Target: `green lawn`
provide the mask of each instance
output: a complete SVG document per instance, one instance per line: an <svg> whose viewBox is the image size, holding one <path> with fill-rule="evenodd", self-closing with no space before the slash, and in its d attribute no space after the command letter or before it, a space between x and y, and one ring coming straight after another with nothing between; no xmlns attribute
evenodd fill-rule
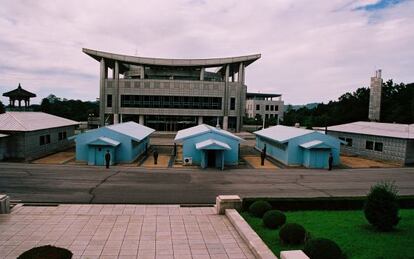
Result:
<svg viewBox="0 0 414 259"><path fill-rule="evenodd" d="M346 254L348 258L387 258L391 259L404 258L414 258L414 210L410 209L400 209L400 215L402 218L395 231L383 233L377 231L367 223L363 211L304 211L286 212L287 222L298 223L304 226L306 230L310 232L312 237L322 237L330 239L336 242ZM302 249L303 246L290 246L281 245L279 241L278 230L270 230L263 227L261 219L250 216L248 212L243 212L242 215L245 219L274 253L279 257L280 251L287 250Z"/></svg>

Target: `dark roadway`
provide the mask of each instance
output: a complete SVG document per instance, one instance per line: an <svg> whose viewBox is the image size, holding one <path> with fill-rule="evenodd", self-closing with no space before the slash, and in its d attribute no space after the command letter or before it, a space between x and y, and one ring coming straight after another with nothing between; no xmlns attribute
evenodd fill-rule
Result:
<svg viewBox="0 0 414 259"><path fill-rule="evenodd" d="M0 163L0 193L6 193L14 200L21 200L21 202L83 203L122 203L191 204L214 203L216 195L223 194L237 194L243 197L315 197L338 196L361 196L367 193L371 185L382 180L395 181L401 195L414 195L414 168L370 169L344 169L331 171L321 170L296 169L262 170L247 169L218 171L214 170L168 169L153 169L114 167L108 170L96 167L65 165L43 165L12 163Z"/></svg>

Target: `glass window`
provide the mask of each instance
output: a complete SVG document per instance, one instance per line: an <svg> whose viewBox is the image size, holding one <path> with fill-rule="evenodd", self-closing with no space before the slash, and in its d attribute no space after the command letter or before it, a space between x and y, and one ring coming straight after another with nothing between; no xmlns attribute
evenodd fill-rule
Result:
<svg viewBox="0 0 414 259"><path fill-rule="evenodd" d="M278 111L278 105L275 105L275 111Z"/></svg>
<svg viewBox="0 0 414 259"><path fill-rule="evenodd" d="M236 98L232 97L230 99L230 110L235 110L235 99Z"/></svg>
<svg viewBox="0 0 414 259"><path fill-rule="evenodd" d="M266 111L270 110L269 109L269 105L266 105L265 108Z"/></svg>
<svg viewBox="0 0 414 259"><path fill-rule="evenodd" d="M62 140L62 132L59 132L58 135L58 140Z"/></svg>
<svg viewBox="0 0 414 259"><path fill-rule="evenodd" d="M374 143L372 142L374 141L366 141L366 147L365 148L369 150L373 150Z"/></svg>
<svg viewBox="0 0 414 259"><path fill-rule="evenodd" d="M383 143L379 142L375 142L375 151L379 151L382 152L383 150Z"/></svg>
<svg viewBox="0 0 414 259"><path fill-rule="evenodd" d="M39 143L40 145L44 145L45 143L45 136L40 136L39 139Z"/></svg>
<svg viewBox="0 0 414 259"><path fill-rule="evenodd" d="M259 111L260 109L260 105L258 103L256 106L256 110Z"/></svg>
<svg viewBox="0 0 414 259"><path fill-rule="evenodd" d="M352 138L346 138L345 141L347 142L347 146L348 146L352 147Z"/></svg>
<svg viewBox="0 0 414 259"><path fill-rule="evenodd" d="M112 95L107 95L107 107L112 107Z"/></svg>
<svg viewBox="0 0 414 259"><path fill-rule="evenodd" d="M274 105L270 105L270 110L273 111L274 111Z"/></svg>
<svg viewBox="0 0 414 259"><path fill-rule="evenodd" d="M45 140L45 144L49 144L50 142L50 135L48 135L50 134L46 135Z"/></svg>

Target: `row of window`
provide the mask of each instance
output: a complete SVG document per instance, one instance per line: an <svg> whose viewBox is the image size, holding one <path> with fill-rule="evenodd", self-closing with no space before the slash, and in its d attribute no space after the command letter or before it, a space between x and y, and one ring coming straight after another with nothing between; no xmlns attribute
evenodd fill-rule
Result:
<svg viewBox="0 0 414 259"><path fill-rule="evenodd" d="M148 108L165 108L188 109L203 109L222 110L222 97L208 97L186 96L155 96L133 95L121 95L121 107ZM234 110L235 108L235 100L233 97L230 101L230 108ZM112 101L106 103L108 107L112 107ZM112 96L108 95L108 100L112 100Z"/></svg>
<svg viewBox="0 0 414 259"><path fill-rule="evenodd" d="M50 144L51 140L51 136L52 135L49 134L45 135L39 136L39 145L43 145ZM66 131L63 131L58 133L58 140L61 141L66 139L67 138L67 134Z"/></svg>
<svg viewBox="0 0 414 259"><path fill-rule="evenodd" d="M381 152L383 151L383 143L381 142L376 142L367 140L365 145L365 149L369 150L373 150ZM352 139L353 138L349 138L339 137L339 139L345 141L347 146L352 147L353 142ZM343 145L342 143L341 145Z"/></svg>
<svg viewBox="0 0 414 259"><path fill-rule="evenodd" d="M271 110L269 111L278 111L278 105L265 105L265 110L267 111ZM261 107L260 108L260 104L256 104L256 111L260 111Z"/></svg>

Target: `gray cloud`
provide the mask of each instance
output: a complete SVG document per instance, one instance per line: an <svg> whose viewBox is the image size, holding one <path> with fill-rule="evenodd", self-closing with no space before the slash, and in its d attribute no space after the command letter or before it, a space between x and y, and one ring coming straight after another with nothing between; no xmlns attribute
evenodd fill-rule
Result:
<svg viewBox="0 0 414 259"><path fill-rule="evenodd" d="M204 58L261 53L263 58L247 68L246 78L249 91L282 93L287 103L302 103L335 99L343 93L369 84L369 78L377 68L382 68L384 77L408 83L413 81L414 53L414 1L407 1L376 10L364 10L364 6L376 4L379 0L331 0L309 1L304 0L262 1L203 1L199 0L155 1L48 1L2 1L0 17L0 88L3 92L16 87L19 82L27 89L38 93L37 102L49 93L68 98L94 100L98 95L98 63L81 52L84 47L132 55L179 58Z"/></svg>

